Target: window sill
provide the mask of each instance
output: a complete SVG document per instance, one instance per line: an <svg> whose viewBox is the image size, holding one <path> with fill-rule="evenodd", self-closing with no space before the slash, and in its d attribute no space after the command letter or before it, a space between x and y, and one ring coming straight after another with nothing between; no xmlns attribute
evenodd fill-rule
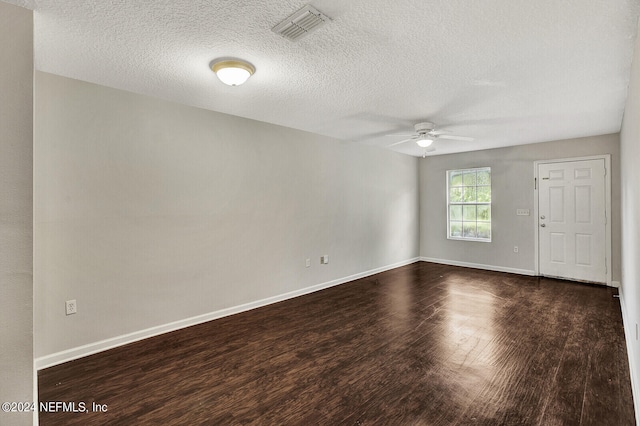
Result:
<svg viewBox="0 0 640 426"><path fill-rule="evenodd" d="M471 238L458 237L454 237L448 236L447 239L451 240L466 241L481 242L490 243L491 241L491 239Z"/></svg>

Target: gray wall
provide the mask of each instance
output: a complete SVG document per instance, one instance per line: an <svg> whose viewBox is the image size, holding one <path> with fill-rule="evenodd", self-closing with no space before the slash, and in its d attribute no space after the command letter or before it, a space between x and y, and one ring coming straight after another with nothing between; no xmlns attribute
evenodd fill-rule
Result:
<svg viewBox="0 0 640 426"><path fill-rule="evenodd" d="M465 263L470 263L523 271L535 271L534 178L534 161L549 159L611 154L612 180L612 279L619 282L621 275L620 256L620 174L619 134L608 135L456 154L428 157L420 161L420 249L422 257ZM489 166L492 170L492 243L449 240L446 237L446 170L467 168ZM530 216L516 216L516 209L530 209ZM518 246L519 252L514 254L513 247Z"/></svg>
<svg viewBox="0 0 640 426"><path fill-rule="evenodd" d="M627 345L629 351L632 374L632 382L634 389L634 401L636 405L636 417L640 416L640 346L636 335L635 328L640 321L640 225L637 221L640 217L640 69L640 44L638 38L636 42L628 95L621 132L621 183L622 227L624 231L622 237L622 277L621 300L625 322Z"/></svg>
<svg viewBox="0 0 640 426"><path fill-rule="evenodd" d="M32 11L0 2L0 208L0 402L34 401L33 359L33 329L32 220L33 86L33 20ZM31 424L32 414L5 413L0 411L0 424L14 425Z"/></svg>
<svg viewBox="0 0 640 426"><path fill-rule="evenodd" d="M418 159L376 148L354 145L296 130L189 107L44 73L36 72L34 174L34 265L36 357L41 357L105 339L301 289L418 257ZM78 314L65 317L64 300L77 299ZM320 266L319 257L327 253L331 263ZM305 258L312 258L312 267L305 268Z"/></svg>

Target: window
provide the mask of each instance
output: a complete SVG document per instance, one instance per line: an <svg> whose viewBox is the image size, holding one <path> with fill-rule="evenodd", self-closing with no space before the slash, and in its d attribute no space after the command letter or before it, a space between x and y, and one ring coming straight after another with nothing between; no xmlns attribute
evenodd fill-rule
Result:
<svg viewBox="0 0 640 426"><path fill-rule="evenodd" d="M491 242L491 171L490 167L447 171L447 207L448 211L447 218L447 234L449 239L456 239Z"/></svg>

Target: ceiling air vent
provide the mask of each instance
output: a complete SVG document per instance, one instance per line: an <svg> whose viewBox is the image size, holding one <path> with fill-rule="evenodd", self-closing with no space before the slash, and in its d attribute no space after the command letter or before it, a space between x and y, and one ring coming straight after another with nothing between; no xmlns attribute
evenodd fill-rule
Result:
<svg viewBox="0 0 640 426"><path fill-rule="evenodd" d="M331 19L329 18L310 5L306 5L271 29L276 33L292 41L296 41L301 38L320 27L320 26Z"/></svg>

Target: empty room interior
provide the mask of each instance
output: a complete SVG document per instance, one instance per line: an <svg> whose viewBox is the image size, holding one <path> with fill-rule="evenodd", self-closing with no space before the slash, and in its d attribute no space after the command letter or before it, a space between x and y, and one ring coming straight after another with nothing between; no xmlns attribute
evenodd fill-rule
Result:
<svg viewBox="0 0 640 426"><path fill-rule="evenodd" d="M640 46L637 39L640 4L637 0L351 1L102 1L0 0L0 319L0 425L144 424L555 425L635 425L640 414Z"/></svg>

